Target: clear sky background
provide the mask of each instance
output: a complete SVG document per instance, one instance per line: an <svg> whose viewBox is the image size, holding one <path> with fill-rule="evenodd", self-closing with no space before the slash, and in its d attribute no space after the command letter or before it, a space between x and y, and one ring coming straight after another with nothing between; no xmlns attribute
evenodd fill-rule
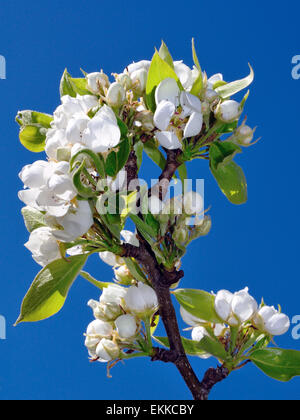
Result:
<svg viewBox="0 0 300 420"><path fill-rule="evenodd" d="M249 286L251 292L259 301L263 295L268 304L280 304L289 316L300 314L299 253L300 224L299 219L299 107L300 81L291 79L292 57L300 52L299 27L300 4L295 0L283 3L256 1L245 3L235 0L209 2L200 0L183 2L155 0L135 3L124 1L105 2L100 0L80 1L9 1L3 3L0 12L0 53L7 59L7 80L0 80L0 112L1 254L0 313L7 318L7 341L0 341L0 399L190 399L190 394L174 367L145 360L133 360L112 370L113 378L107 380L105 365L89 363L86 350L83 345L83 334L92 317L86 301L98 297L98 291L81 279L76 282L62 312L55 317L39 324L12 326L18 315L21 300L39 269L23 246L28 237L20 212L22 206L17 197L17 191L23 187L17 176L23 166L43 156L35 156L20 146L18 139L18 128L13 118L19 109L32 109L52 113L59 103L59 81L65 67L76 77L80 77L80 66L90 73L103 68L106 73L119 72L134 60L151 59L155 46L159 47L162 38L167 43L174 57L192 65L191 38L195 37L202 66L210 75L221 71L227 81L248 75L248 61L255 68L256 77L247 106L248 124L258 126L257 135L264 139L253 148L246 149L237 159L244 169L249 183L249 202L240 208L232 206L220 192L205 162L198 161L189 165L190 177L205 179L206 206L212 205L213 230L209 236L192 244L184 261L185 274L184 287L218 291L224 288L234 291ZM253 366L249 365L216 387L210 396L214 399L296 399L300 398L299 377L288 384L278 383L266 377ZM113 272L94 255L87 267L99 280L110 281ZM201 378L208 367L215 366L215 360L193 359L193 365ZM277 340L279 346L300 350L300 343L289 334ZM159 172L150 164L146 164L142 175L148 179Z"/></svg>

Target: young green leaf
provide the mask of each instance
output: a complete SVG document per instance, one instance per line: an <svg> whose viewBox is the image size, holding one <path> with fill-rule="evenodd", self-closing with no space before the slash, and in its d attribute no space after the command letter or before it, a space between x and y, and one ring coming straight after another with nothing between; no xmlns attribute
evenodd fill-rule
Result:
<svg viewBox="0 0 300 420"><path fill-rule="evenodd" d="M51 263L38 274L25 297L22 304L21 313L16 323L17 324L24 322L37 322L48 318L60 311L64 304L70 288L82 269L87 259L87 255L80 255L71 257L67 260L63 259L57 260Z"/></svg>
<svg viewBox="0 0 300 420"><path fill-rule="evenodd" d="M169 64L162 59L157 51L156 52L152 60L148 75L147 83L146 88L146 100L148 108L153 112L154 112L156 108L155 95L155 91L157 87L163 80L167 78L171 78L176 80L180 88L182 88L179 79L174 70Z"/></svg>
<svg viewBox="0 0 300 420"><path fill-rule="evenodd" d="M23 146L27 149L32 152L38 153L44 151L45 147L46 133L47 130L44 128L42 128L38 125L26 125L21 128L19 136L20 141Z"/></svg>
<svg viewBox="0 0 300 420"><path fill-rule="evenodd" d="M224 142L216 141L211 145L210 150L210 162L213 169L218 169L220 165L226 165L226 164L231 162L237 153L241 153L242 151L240 147L234 143L225 141Z"/></svg>
<svg viewBox="0 0 300 420"><path fill-rule="evenodd" d="M234 161L226 165L220 165L217 170L211 166L211 171L217 182L221 190L230 202L234 204L239 205L246 203L248 198L247 187L247 182L243 171L241 167L236 164Z"/></svg>
<svg viewBox="0 0 300 420"><path fill-rule="evenodd" d="M201 92L203 88L203 76L202 71L197 54L196 52L194 38L192 41L192 47L193 57L194 63L199 72L199 74L193 85L191 90L190 93L196 96L198 96Z"/></svg>
<svg viewBox="0 0 300 420"><path fill-rule="evenodd" d="M222 97L220 98L226 99L232 96L251 85L254 79L254 72L250 64L249 65L250 69L250 73L248 76L243 79L229 83L225 85L218 87L215 89L217 93Z"/></svg>
<svg viewBox="0 0 300 420"><path fill-rule="evenodd" d="M166 44L162 40L162 44L160 48L159 53L160 57L172 68L174 69L174 64L173 59L170 53Z"/></svg>
<svg viewBox="0 0 300 420"><path fill-rule="evenodd" d="M92 277L88 272L82 271L80 272L80 276L84 278L86 280L92 284L96 287L103 291L103 289L108 287L108 286L112 284L113 283L108 283L99 281Z"/></svg>
<svg viewBox="0 0 300 420"><path fill-rule="evenodd" d="M182 307L194 316L202 320L213 323L222 323L215 310L214 306L215 300L214 296L204 291L199 290L185 289L179 289L173 292L177 300Z"/></svg>
<svg viewBox="0 0 300 420"><path fill-rule="evenodd" d="M27 229L30 233L39 228L47 226L44 214L37 210L31 207L26 206L28 207L25 207L21 210L24 220L25 225Z"/></svg>
<svg viewBox="0 0 300 420"><path fill-rule="evenodd" d="M53 121L53 117L50 115L34 111L28 110L24 110L26 111L19 111L17 115L16 120L21 126L32 125L33 125L45 128L51 128L51 122Z"/></svg>
<svg viewBox="0 0 300 420"><path fill-rule="evenodd" d="M63 74L60 84L60 93L61 97L67 95L71 96L76 98L77 94L82 95L92 95L91 90L90 92L87 88L87 82L85 78L72 78L66 69Z"/></svg>
<svg viewBox="0 0 300 420"><path fill-rule="evenodd" d="M287 350L275 348L267 348L254 351L248 358L261 370L267 375L276 380L283 382L288 382L293 378L300 375L300 351L292 350Z"/></svg>
<svg viewBox="0 0 300 420"><path fill-rule="evenodd" d="M115 151L111 151L113 152L110 152L106 159L105 166L106 174L109 176L114 177L117 175L118 171L117 153Z"/></svg>

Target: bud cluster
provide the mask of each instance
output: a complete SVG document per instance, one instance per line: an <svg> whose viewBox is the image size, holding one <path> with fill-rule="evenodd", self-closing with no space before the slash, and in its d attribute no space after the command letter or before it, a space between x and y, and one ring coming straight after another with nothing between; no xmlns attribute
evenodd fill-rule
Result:
<svg viewBox="0 0 300 420"><path fill-rule="evenodd" d="M244 352L256 342L253 336L260 339L265 338L267 343L271 341L274 336L279 336L284 334L290 329L290 321L288 316L275 309L274 307L267 306L263 303L259 306L255 299L248 293L248 287L233 294L226 290L219 291L214 297L214 309L216 314L220 321L220 324L214 324L205 320L197 318L181 307L181 315L184 321L193 328L192 333L192 339L199 342L205 337L213 333L216 338L223 344L226 350L232 348L233 354L238 355L240 351ZM211 355L204 354L205 359Z"/></svg>
<svg viewBox="0 0 300 420"><path fill-rule="evenodd" d="M91 359L103 362L109 362L113 360L125 358L128 351L143 350L148 347L149 352L152 347L147 329L149 329L151 321L155 313L158 309L158 303L155 291L148 285L139 282L128 288L123 287L115 284L111 284L104 289L99 301L91 300L88 304L93 310L95 320L87 328L85 344L88 349ZM143 330L142 323L143 321L146 331ZM140 344L145 342L144 346Z"/></svg>

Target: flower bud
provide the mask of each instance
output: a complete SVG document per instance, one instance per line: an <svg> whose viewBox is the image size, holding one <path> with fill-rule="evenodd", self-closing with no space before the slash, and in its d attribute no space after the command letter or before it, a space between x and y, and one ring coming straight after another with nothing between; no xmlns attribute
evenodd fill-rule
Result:
<svg viewBox="0 0 300 420"><path fill-rule="evenodd" d="M86 77L87 81L87 85L90 91L95 94L103 93L104 88L108 88L110 83L109 84L109 80L108 76L101 71L102 72L97 72L89 74Z"/></svg>
<svg viewBox="0 0 300 420"><path fill-rule="evenodd" d="M102 339L98 345L96 349L96 354L99 359L100 362L105 362L103 363L109 362L117 358L120 354L120 350L117 344L110 340L104 339Z"/></svg>
<svg viewBox="0 0 300 420"><path fill-rule="evenodd" d="M110 284L108 287L104 288L104 289L100 298L100 303L107 304L111 304L120 305L121 303L121 299L123 299L127 293L127 289L118 285Z"/></svg>
<svg viewBox="0 0 300 420"><path fill-rule="evenodd" d="M250 127L246 125L243 125L239 127L236 132L235 135L236 138L238 143L243 146L249 146L253 139L255 130L251 129Z"/></svg>
<svg viewBox="0 0 300 420"><path fill-rule="evenodd" d="M189 215L193 215L199 213L203 211L204 204L202 196L196 192L190 191L184 195L184 209L186 214Z"/></svg>
<svg viewBox="0 0 300 420"><path fill-rule="evenodd" d="M146 88L147 79L148 75L148 71L144 68L142 68L133 72L132 72L130 76L133 83L133 89L138 95L142 95L144 92Z"/></svg>
<svg viewBox="0 0 300 420"><path fill-rule="evenodd" d="M113 327L110 323L99 320L94 320L96 321L91 322L88 327L87 330L87 336L91 336L91 338L106 338L111 336L113 331Z"/></svg>
<svg viewBox="0 0 300 420"><path fill-rule="evenodd" d="M121 284L127 286L132 284L132 282L134 279L132 275L126 265L123 265L119 267L114 269L114 273L117 281Z"/></svg>
<svg viewBox="0 0 300 420"><path fill-rule="evenodd" d="M134 316L133 316L129 314L127 315L123 315L118 318L115 322L116 327L120 338L123 339L128 339L132 338L136 335L137 331L137 324Z"/></svg>
<svg viewBox="0 0 300 420"><path fill-rule="evenodd" d="M273 336L279 336L285 334L289 330L290 326L290 321L288 316L278 312L274 307L264 306L255 314L253 321L254 325L259 329Z"/></svg>
<svg viewBox="0 0 300 420"><path fill-rule="evenodd" d="M189 236L187 228L183 226L180 226L176 227L172 236L175 242L175 243L182 245L187 242L187 241L189 238Z"/></svg>
<svg viewBox="0 0 300 420"><path fill-rule="evenodd" d="M237 102L232 100L228 100L219 105L216 110L215 113L216 118L217 118L226 123L230 123L234 122L239 119L240 115L242 114L242 110L240 105L241 104Z"/></svg>
<svg viewBox="0 0 300 420"><path fill-rule="evenodd" d="M126 99L126 94L125 90L122 85L116 82L111 84L108 90L106 97L107 100L109 105L113 107L119 107L123 105Z"/></svg>
<svg viewBox="0 0 300 420"><path fill-rule="evenodd" d="M233 294L226 290L222 290L216 295L215 302L215 308L216 312L221 319L227 323L232 326L236 326L240 324L248 321L252 318L255 313L257 309L257 303L253 297L248 294L248 288L244 288L246 289L240 291Z"/></svg>
<svg viewBox="0 0 300 420"><path fill-rule="evenodd" d="M127 308L138 316L142 318L146 316L151 316L158 308L158 301L157 296L154 290L149 286L140 282L135 286L130 287L127 292L124 299L126 303Z"/></svg>

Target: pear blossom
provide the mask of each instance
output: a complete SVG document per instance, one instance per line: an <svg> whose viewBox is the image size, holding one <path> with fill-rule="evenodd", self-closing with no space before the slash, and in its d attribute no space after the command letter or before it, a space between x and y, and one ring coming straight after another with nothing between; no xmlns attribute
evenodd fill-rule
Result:
<svg viewBox="0 0 300 420"><path fill-rule="evenodd" d="M121 230L121 235L126 243L130 244L136 247L139 247L140 245L140 243L138 239L137 240L136 232L133 233L133 232L127 230L123 230L122 232Z"/></svg>
<svg viewBox="0 0 300 420"><path fill-rule="evenodd" d="M289 330L290 326L290 321L288 316L279 312L274 307L266 306L262 306L255 315L253 319L254 325L259 329L273 336L279 336L285 334Z"/></svg>
<svg viewBox="0 0 300 420"><path fill-rule="evenodd" d="M198 327L193 328L192 333L192 340L194 341L201 342L205 336L209 336L208 332L207 331L204 327L200 326L196 326ZM207 353L204 353L198 357L205 360L211 357L211 355Z"/></svg>
<svg viewBox="0 0 300 420"><path fill-rule="evenodd" d="M129 314L128 314L120 316L115 322L115 325L120 338L123 339L128 339L132 338L136 335L138 328L137 323L135 317Z"/></svg>
<svg viewBox="0 0 300 420"><path fill-rule="evenodd" d="M257 303L253 297L249 295L248 290L250 289L246 288L240 291L233 294L226 290L222 290L216 295L215 302L215 308L216 312L221 319L226 323L232 326L237 326L248 321L250 321L253 316L257 310L258 306Z"/></svg>
<svg viewBox="0 0 300 420"><path fill-rule="evenodd" d="M85 95L83 96L79 95L75 98L66 95L61 98L62 104L55 110L54 115L54 119L51 124L52 128L59 129L66 129L69 121L76 114L82 114L82 113L86 114L93 108L98 106L99 104L97 97L90 95Z"/></svg>
<svg viewBox="0 0 300 420"><path fill-rule="evenodd" d="M157 296L154 290L149 286L140 282L136 286L132 286L128 289L126 294L124 298L127 308L131 311L137 315L142 317L144 316L148 316L154 313L158 308L158 301Z"/></svg>
<svg viewBox="0 0 300 420"><path fill-rule="evenodd" d="M65 216L61 217L57 217L58 223L62 226L63 230L58 230L54 232L55 236L62 241L67 242L75 241L74 240L88 232L88 231L94 223L92 212L89 203L86 201L78 201L77 206L73 206Z"/></svg>
<svg viewBox="0 0 300 420"><path fill-rule="evenodd" d="M114 274L117 281L118 282L121 284L126 285L131 285L134 279L130 271L125 264L118 267L114 268Z"/></svg>
<svg viewBox="0 0 300 420"><path fill-rule="evenodd" d="M25 166L19 175L20 179L24 182L24 186L29 188L19 192L19 198L27 205L36 209L46 211L50 216L59 217L65 216L71 207L71 201L76 197L77 192L73 184L71 175L69 173L69 164L66 162L50 162L38 161L30 165Z"/></svg>
<svg viewBox="0 0 300 420"><path fill-rule="evenodd" d="M28 250L32 252L32 256L35 261L42 266L46 266L53 261L61 258L59 247L57 240L53 234L53 230L49 227L42 227L33 231L30 235L29 240L25 245Z"/></svg>
<svg viewBox="0 0 300 420"><path fill-rule="evenodd" d="M100 298L100 303L109 304L114 304L120 306L123 298L125 298L125 297L127 293L127 289L118 285L111 284L106 288L104 288L103 292Z"/></svg>
<svg viewBox="0 0 300 420"><path fill-rule="evenodd" d="M155 126L161 131L156 131L156 137L162 146L170 150L175 149L182 148L181 139L192 137L198 135L201 131L203 124L202 104L199 98L185 91L181 92L175 80L171 78L165 78L156 89L155 96L157 107L154 117ZM176 112L179 105L181 106L181 112Z"/></svg>
<svg viewBox="0 0 300 420"><path fill-rule="evenodd" d="M185 90L189 90L192 88L194 80L193 73L193 72L187 65L182 62L184 61L175 61L174 64L174 68L175 72L179 78L182 85Z"/></svg>

